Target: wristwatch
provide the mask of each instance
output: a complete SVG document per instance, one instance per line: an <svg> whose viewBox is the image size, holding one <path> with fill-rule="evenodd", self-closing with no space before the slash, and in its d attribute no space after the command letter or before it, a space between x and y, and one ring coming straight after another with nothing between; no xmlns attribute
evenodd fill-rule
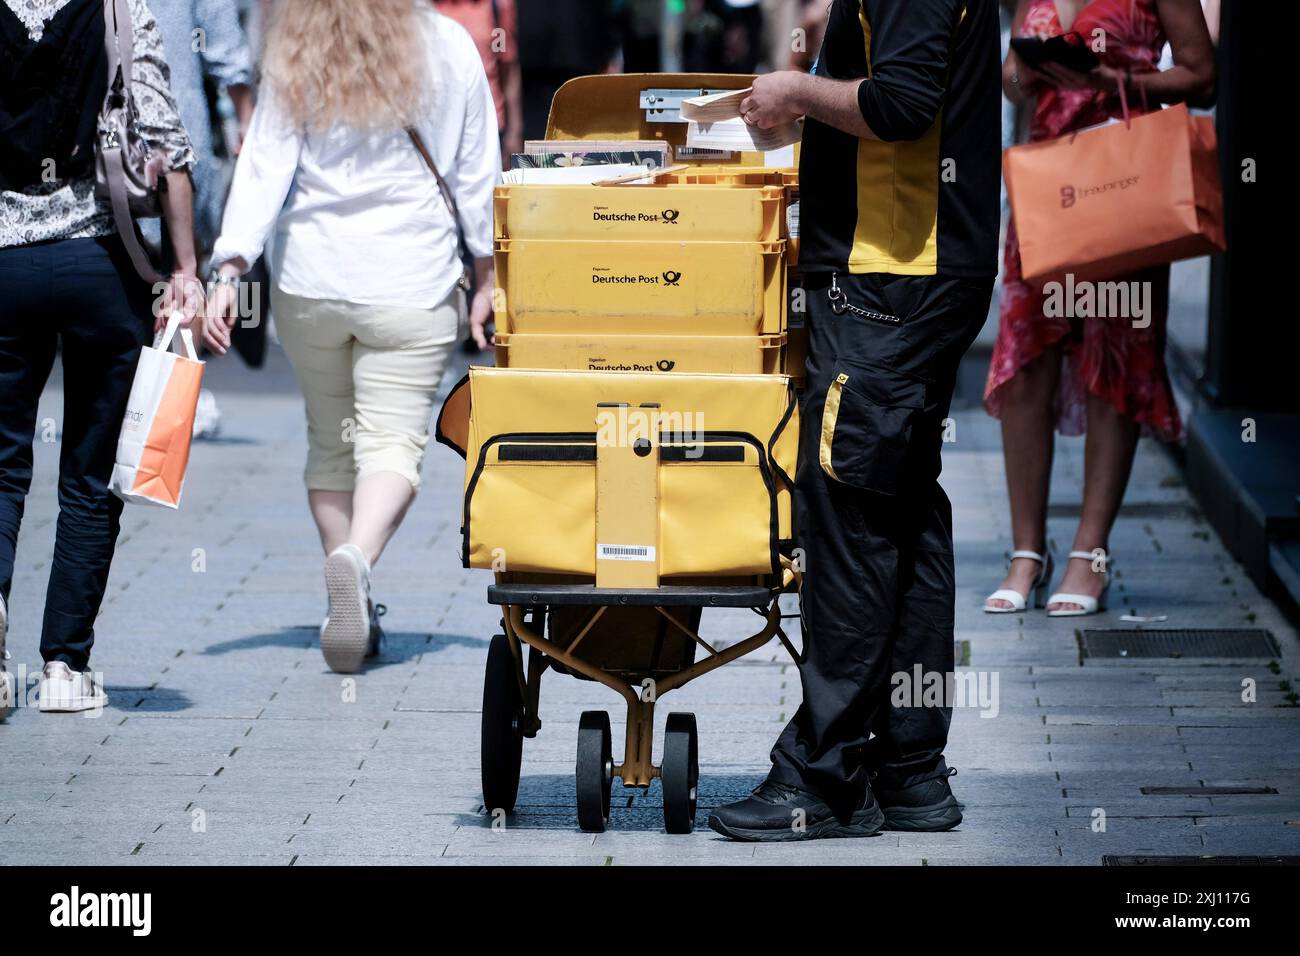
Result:
<svg viewBox="0 0 1300 956"><path fill-rule="evenodd" d="M223 275L217 270L211 270L208 280L208 285L210 289L216 287L225 286L229 286L233 287L238 285L240 281L240 276L236 275Z"/></svg>

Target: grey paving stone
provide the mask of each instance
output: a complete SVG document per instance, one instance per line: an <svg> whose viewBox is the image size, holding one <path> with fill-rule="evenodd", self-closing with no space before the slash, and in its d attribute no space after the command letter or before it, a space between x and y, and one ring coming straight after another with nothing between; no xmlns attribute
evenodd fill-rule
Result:
<svg viewBox="0 0 1300 956"><path fill-rule="evenodd" d="M662 833L662 792L614 787L611 830L599 836L577 832L572 778L577 722L583 709L609 712L619 759L625 710L620 697L600 685L548 673L542 685L542 733L525 743L519 804L503 831L494 831L479 796L478 729L484 655L501 613L483 600L489 575L460 568L457 507L464 464L441 447L429 451L425 489L375 575L376 597L390 606L387 652L351 685L324 667L314 636L324 607L320 556L299 481L305 452L300 403L279 352L257 375L219 361L209 364L230 441L195 445L184 505L174 514L129 507L94 652L115 700L99 720L55 719L22 707L0 730L0 862L322 865L383 863L443 865L1097 865L1103 853L1293 852L1300 839L1300 709L1283 707L1280 680L1300 677L1297 635L1208 532L1166 456L1143 442L1113 544L1117 559L1116 611L1084 621L981 613L982 598L997 585L1010 544L997 424L973 408L955 412L961 441L947 451L944 480L954 502L958 581L956 638L969 642L971 669L999 676L998 717L958 708L948 754L966 819L958 831L779 846L730 844L704 827L708 810L746 794L765 774L772 739L800 702L798 669L777 643L663 698L655 718L659 729L671 710L697 713L702 768L696 833L682 838ZM1115 625L1128 607L1169 615L1169 626L1254 625L1271 627L1283 647L1281 675L1259 662L1079 661L1076 628ZM58 447L39 445L11 606L10 664L36 670L42 594L52 545ZM1078 505L1082 443L1062 439L1054 465L1054 506ZM1274 786L1277 796L1143 797L1142 786L1196 786L1218 782ZM708 612L703 634L722 647L753 631L749 613ZM1047 530L1058 553L1068 547L1074 520L1057 506ZM1257 680L1257 704L1240 702L1241 678ZM59 412L58 382L43 399L42 415ZM1090 830L1095 807L1107 810L1106 833ZM193 549L202 547L207 570L192 572ZM193 833L194 811L205 814L206 832Z"/></svg>

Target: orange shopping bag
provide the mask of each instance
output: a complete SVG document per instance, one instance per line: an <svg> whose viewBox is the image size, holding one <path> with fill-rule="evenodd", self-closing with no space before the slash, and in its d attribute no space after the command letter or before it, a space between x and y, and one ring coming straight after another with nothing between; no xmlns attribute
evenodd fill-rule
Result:
<svg viewBox="0 0 1300 956"><path fill-rule="evenodd" d="M190 330L180 328L181 314L176 311L156 338L153 346L142 349L121 429L110 488L127 502L156 504L176 508L179 504L189 455L196 409L203 373L203 363L198 360ZM168 351L174 341L182 344L184 355Z"/></svg>
<svg viewBox="0 0 1300 956"><path fill-rule="evenodd" d="M1191 115L1183 104L1130 118L1125 104L1125 120L1059 138L1010 148L1004 152L1004 173L1019 241L1022 272L1025 280L1036 285L1071 274L1079 281L1113 278L1153 266L1226 249L1215 130L1211 118Z"/></svg>

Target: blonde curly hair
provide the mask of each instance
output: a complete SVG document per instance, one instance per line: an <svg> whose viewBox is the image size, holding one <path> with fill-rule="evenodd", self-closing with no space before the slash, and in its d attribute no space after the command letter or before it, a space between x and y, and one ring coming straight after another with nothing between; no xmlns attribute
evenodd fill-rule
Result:
<svg viewBox="0 0 1300 956"><path fill-rule="evenodd" d="M398 129L414 124L430 92L424 34L417 0L275 0L268 25L263 73L295 124L319 131L338 123L359 129Z"/></svg>

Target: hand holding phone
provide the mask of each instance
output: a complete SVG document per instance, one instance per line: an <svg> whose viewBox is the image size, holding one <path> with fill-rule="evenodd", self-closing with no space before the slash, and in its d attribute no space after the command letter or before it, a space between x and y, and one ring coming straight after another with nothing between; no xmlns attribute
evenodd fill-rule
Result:
<svg viewBox="0 0 1300 956"><path fill-rule="evenodd" d="M1044 39L1036 37L1014 38L1010 41L1012 48L1024 63L1035 70L1042 71L1047 64L1056 64L1083 74L1089 73L1100 65L1100 60L1087 44L1082 35L1076 32L1072 32Z"/></svg>

